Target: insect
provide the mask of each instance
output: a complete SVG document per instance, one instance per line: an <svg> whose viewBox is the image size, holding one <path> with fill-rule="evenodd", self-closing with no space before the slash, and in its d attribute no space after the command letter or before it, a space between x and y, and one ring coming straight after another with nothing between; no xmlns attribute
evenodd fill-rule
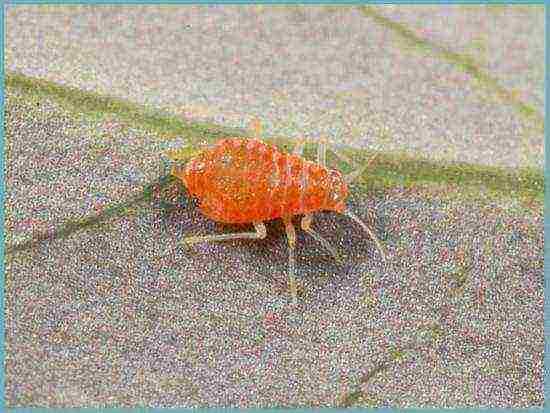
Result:
<svg viewBox="0 0 550 413"><path fill-rule="evenodd" d="M311 227L314 213L325 209L347 215L370 235L385 260L384 250L371 229L344 205L348 194L348 185L365 171L370 162L346 175L326 167L326 140L321 139L317 153L317 163L302 158L305 140L299 141L291 154L283 153L276 148L261 141L261 124L256 118L251 125L255 134L255 139L230 138L222 140L199 154L182 166L173 166L171 173L183 182L190 194L198 198L200 208L205 216L217 222L236 224L253 224L256 231L225 234L187 237L182 242L188 244L236 239L262 239L266 237L265 221L282 218L289 246L289 285L293 301L297 303L297 289L295 277L295 255L296 233L292 220L293 216L302 215L301 228L327 249L334 258L338 260L338 254L332 245ZM332 150L341 159L353 164L345 155Z"/></svg>

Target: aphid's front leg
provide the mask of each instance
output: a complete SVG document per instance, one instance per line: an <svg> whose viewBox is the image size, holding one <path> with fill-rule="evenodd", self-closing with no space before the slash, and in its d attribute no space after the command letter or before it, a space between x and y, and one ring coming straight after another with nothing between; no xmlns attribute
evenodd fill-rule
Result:
<svg viewBox="0 0 550 413"><path fill-rule="evenodd" d="M246 232L227 234L212 235L200 236L196 236L188 237L182 240L182 243L189 244L201 243L202 242L219 241L235 239L261 239L265 238L267 234L265 225L261 222L255 222L254 226L256 230L255 232Z"/></svg>
<svg viewBox="0 0 550 413"><path fill-rule="evenodd" d="M291 293L294 303L297 303L297 289L295 275L295 259L294 252L295 254L296 234L295 229L293 225L290 217L286 217L282 220L284 220L286 233L289 246L289 285Z"/></svg>
<svg viewBox="0 0 550 413"><path fill-rule="evenodd" d="M313 216L312 214L305 214L301 221L301 227L304 231L310 235L320 243L327 249L337 262L341 263L342 261L340 256L334 247L331 246L329 242L325 239L318 233L311 228Z"/></svg>

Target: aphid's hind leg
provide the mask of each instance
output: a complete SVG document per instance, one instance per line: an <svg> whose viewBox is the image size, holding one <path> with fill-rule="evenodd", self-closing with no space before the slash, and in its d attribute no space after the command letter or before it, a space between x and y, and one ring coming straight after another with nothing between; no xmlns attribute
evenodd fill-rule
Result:
<svg viewBox="0 0 550 413"><path fill-rule="evenodd" d="M295 276L295 255L296 233L290 217L287 217L283 219L285 226L286 233L289 247L289 285L291 293L294 303L297 303L297 288Z"/></svg>
<svg viewBox="0 0 550 413"><path fill-rule="evenodd" d="M326 168L326 159L327 141L325 137L321 136L319 142L317 154L317 163L321 165L324 168Z"/></svg>
<svg viewBox="0 0 550 413"><path fill-rule="evenodd" d="M261 140L262 129L262 125L260 119L257 117L250 122L249 127L254 133L254 138Z"/></svg>
<svg viewBox="0 0 550 413"><path fill-rule="evenodd" d="M261 239L265 238L267 234L265 226L263 222L255 222L254 226L256 230L255 232L246 232L227 234L212 235L187 237L182 240L182 243L188 244L203 243L201 242L219 241L235 239Z"/></svg>
<svg viewBox="0 0 550 413"><path fill-rule="evenodd" d="M303 156L304 147L306 142L306 140L302 138L302 139L299 140L293 150L293 154L301 157L302 156Z"/></svg>
<svg viewBox="0 0 550 413"><path fill-rule="evenodd" d="M341 263L342 259L334 247L331 246L329 242L325 239L318 233L311 228L312 218L313 220L313 214L305 214L301 221L301 228L315 239L327 249L337 262Z"/></svg>

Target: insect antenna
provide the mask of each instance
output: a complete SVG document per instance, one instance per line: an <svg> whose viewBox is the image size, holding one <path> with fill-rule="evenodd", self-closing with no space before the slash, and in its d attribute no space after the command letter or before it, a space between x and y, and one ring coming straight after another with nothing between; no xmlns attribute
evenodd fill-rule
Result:
<svg viewBox="0 0 550 413"><path fill-rule="evenodd" d="M348 164L354 168L354 170L348 174L343 177L347 185L353 182L364 173L367 168L371 165L373 161L376 157L376 155L372 156L364 165L358 166L356 162L335 148L331 148L331 151L342 161ZM318 162L321 163L320 159Z"/></svg>
<svg viewBox="0 0 550 413"><path fill-rule="evenodd" d="M374 233L365 223L348 209L347 209L342 212L342 214L347 216L355 222L368 233L375 243L384 261L386 261L386 254L384 249Z"/></svg>
<svg viewBox="0 0 550 413"><path fill-rule="evenodd" d="M371 165L373 161L376 157L376 155L374 155L362 166L356 169L348 174L344 176L344 181L348 184L352 183L354 181L363 174L366 169ZM355 163L354 163L349 162L353 165L355 165Z"/></svg>

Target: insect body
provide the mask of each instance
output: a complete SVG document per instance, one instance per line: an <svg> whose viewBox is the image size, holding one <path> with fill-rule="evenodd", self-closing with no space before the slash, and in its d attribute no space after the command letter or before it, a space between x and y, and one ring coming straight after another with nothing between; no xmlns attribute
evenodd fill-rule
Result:
<svg viewBox="0 0 550 413"><path fill-rule="evenodd" d="M323 210L333 210L341 212L345 209L344 200L347 194L347 187L340 172L329 170L295 155L280 153L277 149L258 140L238 139L229 139L219 142L213 149L204 152L189 162L180 175L190 193L200 200L201 209L205 215L216 221L227 223L244 223L257 222Z"/></svg>
<svg viewBox="0 0 550 413"><path fill-rule="evenodd" d="M348 193L347 184L362 173L366 166L345 176L338 171L327 169L325 165L326 147L323 141L319 146L317 164L301 157L303 150L303 142L299 143L292 154L281 153L276 148L257 139L248 139L230 138L221 141L192 159L182 168L174 168L172 173L183 181L190 194L198 198L202 212L208 217L218 222L242 224L253 223L256 231L230 234L212 235L185 238L183 242L192 243L243 238L261 239L266 236L264 221L279 218L283 219L289 244L289 272L291 293L295 301L297 296L294 252L296 235L292 220L293 215L303 215L301 227L323 245L337 259L337 253L329 242L311 229L312 213L323 210L329 210L344 214L354 220L370 234L383 255L383 250L371 230L358 218L346 209L345 200ZM261 127L257 121L254 126L258 138L260 134ZM335 151L336 156L344 158Z"/></svg>

